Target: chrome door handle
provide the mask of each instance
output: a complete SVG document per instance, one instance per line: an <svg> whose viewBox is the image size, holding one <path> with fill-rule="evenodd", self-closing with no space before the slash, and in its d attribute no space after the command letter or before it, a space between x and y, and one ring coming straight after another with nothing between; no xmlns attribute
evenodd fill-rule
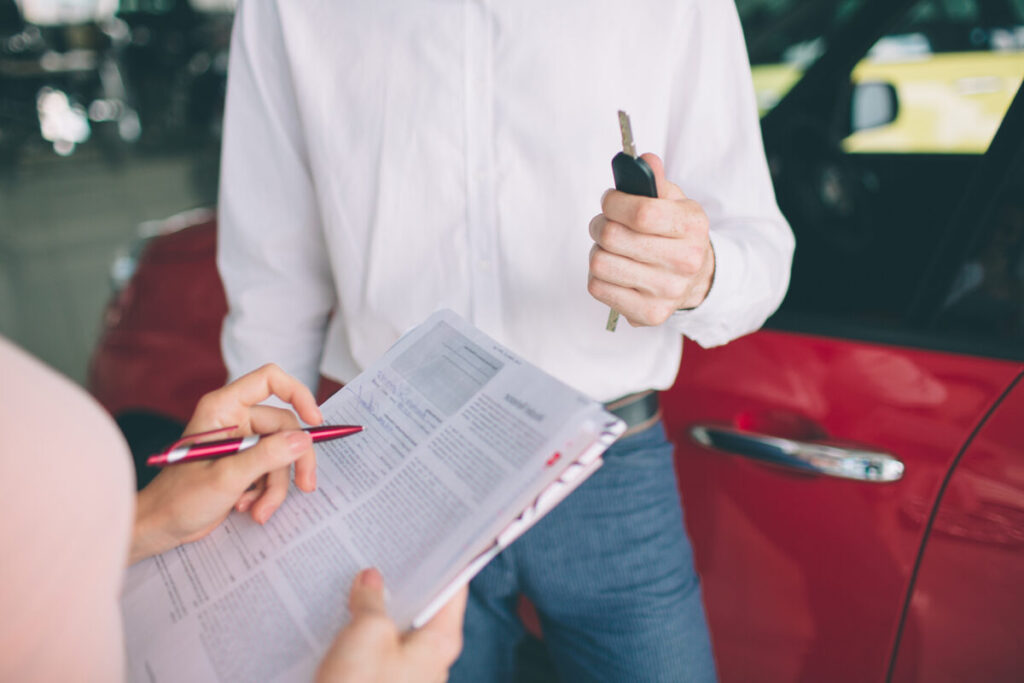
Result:
<svg viewBox="0 0 1024 683"><path fill-rule="evenodd" d="M694 441L707 447L809 472L835 477L874 482L892 482L901 479L904 473L904 465L900 460L888 453L809 442L805 442L741 431L727 427L707 425L693 425L689 431Z"/></svg>

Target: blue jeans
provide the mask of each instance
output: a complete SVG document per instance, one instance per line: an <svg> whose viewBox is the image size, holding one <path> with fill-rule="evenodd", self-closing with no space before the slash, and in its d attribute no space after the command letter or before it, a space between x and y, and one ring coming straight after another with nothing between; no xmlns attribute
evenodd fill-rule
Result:
<svg viewBox="0 0 1024 683"><path fill-rule="evenodd" d="M617 442L605 454L605 464L572 495L493 561L472 581L466 617L464 650L449 676L452 683L483 683L514 681L516 649L525 632L515 610L520 592L534 603L540 617L545 643L561 679L569 683L588 681L715 681L716 674L692 552L684 527L672 456L673 449L661 423Z"/></svg>

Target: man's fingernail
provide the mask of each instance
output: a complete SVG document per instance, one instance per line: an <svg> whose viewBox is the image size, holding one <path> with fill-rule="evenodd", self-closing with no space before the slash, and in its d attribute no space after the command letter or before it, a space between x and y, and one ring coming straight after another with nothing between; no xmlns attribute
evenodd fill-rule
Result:
<svg viewBox="0 0 1024 683"><path fill-rule="evenodd" d="M290 449L294 452L300 452L305 450L311 446L312 440L309 434L303 431L296 431L289 433L286 437Z"/></svg>

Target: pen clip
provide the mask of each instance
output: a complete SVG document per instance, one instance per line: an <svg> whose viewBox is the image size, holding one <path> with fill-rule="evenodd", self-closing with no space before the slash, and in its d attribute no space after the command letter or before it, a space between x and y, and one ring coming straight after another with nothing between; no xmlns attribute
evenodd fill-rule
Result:
<svg viewBox="0 0 1024 683"><path fill-rule="evenodd" d="M165 449L160 455L169 454L177 448L189 442L193 442L197 439L203 437L226 432L238 429L238 425L234 425L221 428L183 436Z"/></svg>

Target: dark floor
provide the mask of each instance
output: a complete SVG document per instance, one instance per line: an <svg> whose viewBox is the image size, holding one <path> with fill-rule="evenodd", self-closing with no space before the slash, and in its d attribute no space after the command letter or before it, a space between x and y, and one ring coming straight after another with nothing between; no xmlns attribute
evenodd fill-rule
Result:
<svg viewBox="0 0 1024 683"><path fill-rule="evenodd" d="M131 243L139 224L199 206L215 202L216 150L186 150L144 154L130 149L115 160L84 143L70 157L60 157L41 142L23 151L17 164L0 170L0 333L78 382L84 382L88 358L97 337L102 309L110 293L110 268L118 250Z"/></svg>

